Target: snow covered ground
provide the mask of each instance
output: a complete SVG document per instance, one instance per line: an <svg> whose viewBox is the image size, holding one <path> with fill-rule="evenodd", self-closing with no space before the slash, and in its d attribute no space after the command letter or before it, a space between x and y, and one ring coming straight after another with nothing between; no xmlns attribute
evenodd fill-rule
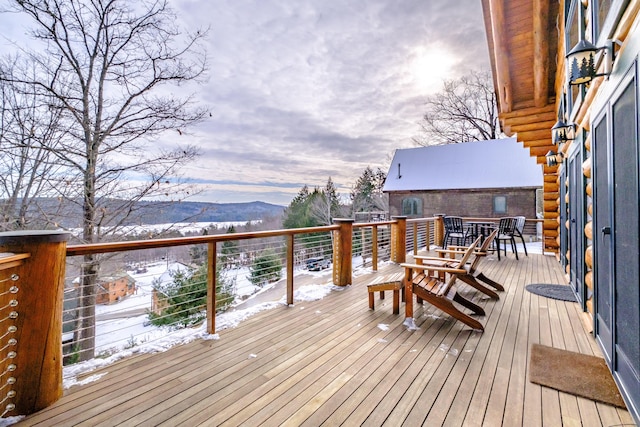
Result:
<svg viewBox="0 0 640 427"><path fill-rule="evenodd" d="M96 305L96 355L107 355L137 345L159 339L167 334L167 328L159 328L148 323L148 312L152 307L153 281L158 279L163 283L171 281L171 273L188 268L182 264L176 263L159 262L154 264L146 265L146 273L136 273L130 270L129 274L136 282L136 294L127 297L117 303L109 305ZM235 304L247 299L252 295L266 291L269 287L261 288L254 285L248 280L249 272L247 267L225 271L226 278L235 282L234 294L236 298Z"/></svg>
<svg viewBox="0 0 640 427"><path fill-rule="evenodd" d="M64 387L67 388L79 383L77 376L110 364L125 357L135 354L163 351L175 345L182 344L198 339L218 339L218 335L207 334L204 324L198 327L173 330L149 324L147 312L151 307L153 285L154 279L167 280L171 278L169 272L185 268L183 264L161 262L146 266L147 271L143 273L128 272L136 280L137 292L115 304L107 305L97 305L96 310L96 354L100 356L88 361L64 367ZM232 328L258 312L286 304L286 297L282 296L275 301L259 297L263 294L268 293L275 284L260 288L252 284L248 279L249 272L248 267L226 272L235 279L235 305L241 304L238 308L216 315L216 331ZM343 290L332 285L332 269L316 272L310 272L305 269L297 269L294 274L311 274L325 284L302 286L294 291L294 302L319 300L333 290ZM88 377L83 379L82 383L94 381L99 377ZM247 305L253 298L262 302Z"/></svg>

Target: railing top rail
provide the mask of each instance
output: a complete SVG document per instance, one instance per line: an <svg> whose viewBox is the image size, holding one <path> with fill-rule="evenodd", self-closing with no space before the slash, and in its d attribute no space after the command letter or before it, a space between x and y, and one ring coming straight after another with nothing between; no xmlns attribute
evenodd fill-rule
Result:
<svg viewBox="0 0 640 427"><path fill-rule="evenodd" d="M213 242L251 239L313 233L322 232L326 232L340 229L339 225L331 225L327 226L261 231L199 236L130 241L74 245L67 246L67 256L73 256L113 252L148 249L176 246L180 246L198 244L203 244Z"/></svg>
<svg viewBox="0 0 640 427"><path fill-rule="evenodd" d="M353 226L355 228L372 227L374 226L389 225L397 223L397 220L391 219L392 220L380 221L369 222L363 223L354 223ZM406 219L406 223L417 223L433 221L437 218L434 217L427 217L423 218L410 218Z"/></svg>
<svg viewBox="0 0 640 427"><path fill-rule="evenodd" d="M386 221L377 221L361 223L353 223L353 228L361 228L368 227L381 226L394 224L398 221L394 220L388 220Z"/></svg>
<svg viewBox="0 0 640 427"><path fill-rule="evenodd" d="M463 221L498 221L503 217L508 217L506 216L501 216L499 217L462 217ZM537 223L537 222L541 222L545 221L543 219L531 218L525 218L526 222Z"/></svg>
<svg viewBox="0 0 640 427"><path fill-rule="evenodd" d="M436 219L436 217L425 217L423 218L409 218L407 219L407 223L426 222L431 221L435 221Z"/></svg>
<svg viewBox="0 0 640 427"><path fill-rule="evenodd" d="M9 252L3 252L5 253L0 253L0 264L7 263L28 258L30 257L30 253L21 253L17 254Z"/></svg>
<svg viewBox="0 0 640 427"><path fill-rule="evenodd" d="M23 260L28 258L31 256L30 253L22 253L16 254L6 252L8 253L0 253L0 270L2 270L15 267L22 264Z"/></svg>

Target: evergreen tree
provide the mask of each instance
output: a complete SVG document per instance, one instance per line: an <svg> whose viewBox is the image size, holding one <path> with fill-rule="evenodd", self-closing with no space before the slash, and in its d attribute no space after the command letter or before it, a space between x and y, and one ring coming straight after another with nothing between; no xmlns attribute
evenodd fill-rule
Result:
<svg viewBox="0 0 640 427"><path fill-rule="evenodd" d="M237 239L232 241L225 241L222 243L221 254L219 258L222 268L229 268L231 264L235 263L239 255L239 247ZM232 225L227 228L227 234L231 234L236 233L236 228Z"/></svg>
<svg viewBox="0 0 640 427"><path fill-rule="evenodd" d="M195 265L201 265L206 263L208 259L207 252L207 245L202 244L200 245L194 245L190 246L189 250L189 254L191 259L191 262ZM208 229L204 228L206 229L202 229L202 235L208 235Z"/></svg>
<svg viewBox="0 0 640 427"><path fill-rule="evenodd" d="M285 217L283 223L283 228L300 228L312 226L311 223L309 211L309 206L310 194L308 186L306 185L303 187L292 201L285 211Z"/></svg>
<svg viewBox="0 0 640 427"><path fill-rule="evenodd" d="M251 266L249 279L254 285L263 286L264 284L274 282L281 279L282 275L282 263L277 254L270 250L266 250L256 257Z"/></svg>
<svg viewBox="0 0 640 427"><path fill-rule="evenodd" d="M162 308L160 313L149 313L150 323L156 326L174 326L185 327L193 325L203 320L206 316L207 274L207 265L205 264L196 269L171 271L172 282L167 284L154 283L153 287ZM226 309L233 299L233 295L230 288L221 277L220 270L216 270L216 311Z"/></svg>
<svg viewBox="0 0 640 427"><path fill-rule="evenodd" d="M331 225L333 219L342 215L340 203L335 185L330 176L323 190L319 191L312 201L312 213L317 220L323 225Z"/></svg>
<svg viewBox="0 0 640 427"><path fill-rule="evenodd" d="M387 210L388 203L385 196L382 191L386 177L386 174L379 168L374 172L372 168L368 166L357 180L351 193L352 208L353 212L368 212L382 210Z"/></svg>

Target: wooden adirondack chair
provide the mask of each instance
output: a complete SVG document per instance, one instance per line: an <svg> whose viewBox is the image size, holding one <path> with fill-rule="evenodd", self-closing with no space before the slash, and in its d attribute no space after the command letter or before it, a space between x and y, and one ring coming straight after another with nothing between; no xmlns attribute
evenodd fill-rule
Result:
<svg viewBox="0 0 640 427"><path fill-rule="evenodd" d="M479 282L481 281L499 291L504 291L504 287L500 284L485 276L478 268L479 264L486 256L498 232L497 228L485 239L481 246L473 252L473 261L469 264L464 266L466 273L458 275L458 279L462 281L494 299L499 299L499 295L494 291ZM414 258L417 264L431 265L445 267L451 267L457 265L459 261L454 257L457 255L463 255L469 247L463 246L451 246L447 249L435 249L441 257L432 257L416 255ZM444 256L449 254L449 257Z"/></svg>
<svg viewBox="0 0 640 427"><path fill-rule="evenodd" d="M468 248L456 265L452 267L445 267L403 263L402 265L405 269L405 310L407 318L413 318L413 295L417 297L419 302L426 301L460 321L477 330L484 330L482 324L456 307L455 302L469 309L478 315L486 314L482 308L458 294L455 283L459 276L468 273L464 266L474 251L480 239L478 237ZM449 274L449 279L442 279L438 273L442 272Z"/></svg>

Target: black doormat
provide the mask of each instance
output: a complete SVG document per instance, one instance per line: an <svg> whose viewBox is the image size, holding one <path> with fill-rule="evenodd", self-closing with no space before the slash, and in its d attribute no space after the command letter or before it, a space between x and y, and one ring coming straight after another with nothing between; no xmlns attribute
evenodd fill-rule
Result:
<svg viewBox="0 0 640 427"><path fill-rule="evenodd" d="M525 287L525 289L532 293L542 296L559 300L567 301L572 302L577 302L576 298L571 287L567 285L549 284L530 284Z"/></svg>

